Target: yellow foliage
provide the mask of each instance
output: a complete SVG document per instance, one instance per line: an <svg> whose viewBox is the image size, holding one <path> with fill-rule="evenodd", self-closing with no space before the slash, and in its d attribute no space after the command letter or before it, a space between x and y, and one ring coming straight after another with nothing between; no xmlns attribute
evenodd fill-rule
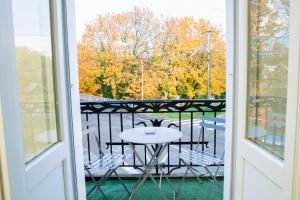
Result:
<svg viewBox="0 0 300 200"><path fill-rule="evenodd" d="M207 94L207 42L208 26L207 22L203 19L196 20L190 17L180 18L157 18L148 8L134 8L132 11L116 14L112 14L100 15L86 26L85 32L78 46L78 53L80 92L102 96L117 99L142 99L142 86L143 84L144 99L173 98L204 98ZM215 27L212 26L211 49L211 94L222 98L225 94L225 43L222 37Z"/></svg>

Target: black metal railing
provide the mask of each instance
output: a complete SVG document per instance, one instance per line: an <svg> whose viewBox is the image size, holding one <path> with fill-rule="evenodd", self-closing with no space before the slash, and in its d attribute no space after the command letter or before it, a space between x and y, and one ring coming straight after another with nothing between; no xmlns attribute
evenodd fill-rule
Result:
<svg viewBox="0 0 300 200"><path fill-rule="evenodd" d="M122 165L125 167L133 167L136 169L141 169L142 165L137 161L136 157L128 147L129 144L121 140L118 136L121 131L139 126L163 126L178 129L183 132L183 138L176 142L171 143L172 147L169 145L161 165L167 169L168 174L172 173L175 169L181 168L182 165L177 154L181 152L182 147L193 149L197 144L200 131L199 122L200 115L218 116L225 114L225 100L119 100L109 101L88 102L81 102L81 109L82 121L89 121L89 125L92 122L97 128L97 132L99 140L99 145L95 145L95 139L88 136L84 138L84 145L86 150L86 159L91 159L91 154L97 154L100 147L103 151L125 153L128 149L132 154L132 159ZM222 155L224 152L224 135L217 134L216 130L204 130L200 144L203 151L208 151L216 155ZM145 162L147 159L146 148L142 145L137 145L137 150L144 154ZM158 167L154 173L158 175Z"/></svg>

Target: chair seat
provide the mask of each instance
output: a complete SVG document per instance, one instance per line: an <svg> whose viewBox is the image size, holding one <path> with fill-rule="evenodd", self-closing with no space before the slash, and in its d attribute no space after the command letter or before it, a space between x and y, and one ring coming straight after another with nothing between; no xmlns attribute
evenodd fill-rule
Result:
<svg viewBox="0 0 300 200"><path fill-rule="evenodd" d="M119 167L124 161L125 163L125 155L121 154L106 154L98 156L99 157L94 160L89 162L85 165L85 168L90 169L115 169Z"/></svg>
<svg viewBox="0 0 300 200"><path fill-rule="evenodd" d="M198 151L186 149L182 149L181 153L179 154L179 158L186 162L187 164L191 163L204 167L216 164L219 164L223 160L220 156L214 155L210 153L202 151Z"/></svg>

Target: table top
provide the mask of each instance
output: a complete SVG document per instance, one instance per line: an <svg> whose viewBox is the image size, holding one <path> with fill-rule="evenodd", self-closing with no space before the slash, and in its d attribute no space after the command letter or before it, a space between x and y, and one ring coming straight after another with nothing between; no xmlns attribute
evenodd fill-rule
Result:
<svg viewBox="0 0 300 200"><path fill-rule="evenodd" d="M168 143L179 139L182 137L182 133L179 131L171 128L161 127L140 127L136 128L128 129L120 133L119 137L123 140L128 142L142 144L155 144Z"/></svg>

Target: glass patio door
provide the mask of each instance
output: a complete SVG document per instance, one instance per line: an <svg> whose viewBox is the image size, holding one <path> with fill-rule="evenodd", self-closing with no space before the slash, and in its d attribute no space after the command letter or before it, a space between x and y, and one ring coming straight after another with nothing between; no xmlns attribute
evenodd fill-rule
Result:
<svg viewBox="0 0 300 200"><path fill-rule="evenodd" d="M296 135L297 101L298 90L297 90L299 63L295 62L299 56L295 54L299 49L299 44L295 43L299 34L296 30L298 25L294 22L296 18L296 9L299 4L296 0L249 0L247 1L239 1L238 14L238 32L239 36L238 43L238 86L237 127L236 156L235 165L236 171L234 175L234 195L235 199L257 200L270 199L292 199L293 184L293 171L295 135Z"/></svg>
<svg viewBox="0 0 300 200"><path fill-rule="evenodd" d="M61 200L77 198L76 183L76 176L74 172L75 164L72 159L74 152L71 130L71 122L69 102L69 84L67 66L68 60L66 36L67 29L65 19L66 8L65 1L59 0L4 0L0 10L0 27L1 31L0 38L0 49L1 69L0 82L1 102L3 110L3 132L0 136L4 138L6 160L1 166L7 166L9 179L6 183L9 192L12 199L33 200Z"/></svg>

